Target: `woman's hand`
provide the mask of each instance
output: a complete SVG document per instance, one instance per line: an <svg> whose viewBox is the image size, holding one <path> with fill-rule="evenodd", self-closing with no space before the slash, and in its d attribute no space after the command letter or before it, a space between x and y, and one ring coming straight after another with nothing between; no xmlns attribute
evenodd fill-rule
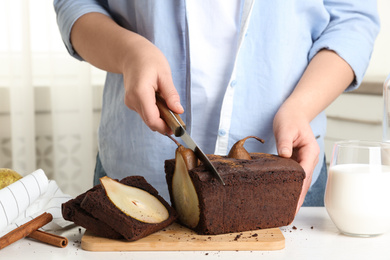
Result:
<svg viewBox="0 0 390 260"><path fill-rule="evenodd" d="M75 23L72 29L71 36L71 41L76 52L84 59L93 65L101 69L111 72L123 75L125 92L124 103L131 109L137 112L149 128L154 131L171 134L173 132L160 117L155 98L155 92L159 92L166 102L169 108L174 112L180 114L185 112L180 104L180 98L173 84L170 67L167 60L160 50L145 38L118 25L108 16L98 13L89 13L80 17Z"/></svg>
<svg viewBox="0 0 390 260"><path fill-rule="evenodd" d="M319 148L309 123L330 104L351 84L354 79L354 73L349 64L334 52L330 50L323 49L316 54L310 62L294 90L279 109L274 119L273 127L278 151L279 155L283 157L291 157L300 163L306 174L301 195L299 201L297 211L300 209L310 185L314 168L318 162Z"/></svg>
<svg viewBox="0 0 390 260"><path fill-rule="evenodd" d="M133 43L133 48L125 55L122 70L124 81L125 94L124 101L127 106L138 113L149 128L154 131L157 131L163 134L172 134L172 130L167 125L160 117L160 114L156 105L155 94L157 92L164 98L169 108L173 111L179 114L185 112L180 103L180 98L173 84L170 67L167 60L160 50L147 40L141 37L136 43Z"/></svg>
<svg viewBox="0 0 390 260"><path fill-rule="evenodd" d="M297 161L302 167L305 172L306 176L304 180L301 194L298 203L297 212L302 205L311 183L314 169L319 160L320 149L312 131L308 120L303 117L299 112L285 105L280 108L275 117L273 125L278 154L283 157L287 158L291 158Z"/></svg>

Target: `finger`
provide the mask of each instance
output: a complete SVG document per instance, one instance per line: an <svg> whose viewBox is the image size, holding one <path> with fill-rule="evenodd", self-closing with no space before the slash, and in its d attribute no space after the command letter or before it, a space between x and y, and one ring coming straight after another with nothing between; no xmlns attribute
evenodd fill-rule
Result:
<svg viewBox="0 0 390 260"><path fill-rule="evenodd" d="M319 161L319 148L316 142L310 144L306 146L299 149L298 154L295 156L298 158L296 158L299 163L305 172L306 176L303 183L302 190L297 207L297 211L295 212L298 212L303 203L312 181L312 176L314 169L318 163Z"/></svg>
<svg viewBox="0 0 390 260"><path fill-rule="evenodd" d="M305 198L310 187L311 181L312 180L311 175L310 176L306 176L306 177L303 183L302 189L298 202L297 206L296 213L297 214L299 210L302 206L304 202Z"/></svg>
<svg viewBox="0 0 390 260"><path fill-rule="evenodd" d="M159 117L159 112L157 108L156 106L156 112L155 109L149 110L142 110L140 114L142 115L142 118L145 123L152 131L156 131L162 134L172 135L172 130L167 126L166 122ZM158 117L153 116L157 113ZM151 111L152 113L149 112Z"/></svg>
<svg viewBox="0 0 390 260"><path fill-rule="evenodd" d="M306 195L310 187L312 179L312 176L310 175L306 175L306 177L303 182L302 189L299 200L299 203L297 203L301 206L303 203Z"/></svg>
<svg viewBox="0 0 390 260"><path fill-rule="evenodd" d="M155 92L153 88L146 88L143 94L138 95L138 106L137 111L145 123L152 131L156 131L162 134L168 134L168 135L172 134L172 131L167 125L160 117L160 113L156 104L155 96Z"/></svg>
<svg viewBox="0 0 390 260"><path fill-rule="evenodd" d="M166 102L169 109L176 113L181 114L184 112L184 108L182 106L180 102L180 97L173 83L173 81L170 73L165 73L167 74L164 74L159 77L158 86L158 90L160 94L164 99Z"/></svg>
<svg viewBox="0 0 390 260"><path fill-rule="evenodd" d="M292 156L293 148L293 137L289 132L289 131L284 132L279 130L275 136L277 148L278 155L282 157L289 158Z"/></svg>
<svg viewBox="0 0 390 260"><path fill-rule="evenodd" d="M313 137L311 140L304 144L298 144L298 146L294 149L293 156L296 161L300 164L307 174L311 174L313 171L319 160L319 156L320 150L318 144Z"/></svg>

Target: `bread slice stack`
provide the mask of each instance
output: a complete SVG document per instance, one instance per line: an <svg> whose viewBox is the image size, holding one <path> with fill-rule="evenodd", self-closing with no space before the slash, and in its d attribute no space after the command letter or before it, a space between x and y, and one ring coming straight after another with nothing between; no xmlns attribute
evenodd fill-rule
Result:
<svg viewBox="0 0 390 260"><path fill-rule="evenodd" d="M131 217L123 212L112 203L102 185L97 185L73 199L63 204L62 205L62 212L64 219L71 221L85 228L98 236L114 239L124 239L128 241L134 241L160 230L168 226L176 220L177 216L175 211L158 193L142 176L130 176L121 180L120 183L141 189L146 191L157 198L166 208L169 214L168 219L159 223L146 223Z"/></svg>

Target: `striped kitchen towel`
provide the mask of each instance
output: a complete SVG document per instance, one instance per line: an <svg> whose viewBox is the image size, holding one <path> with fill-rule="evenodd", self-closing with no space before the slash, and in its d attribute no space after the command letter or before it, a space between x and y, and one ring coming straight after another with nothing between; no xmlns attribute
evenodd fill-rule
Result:
<svg viewBox="0 0 390 260"><path fill-rule="evenodd" d="M73 198L72 197L62 192L54 180L49 180L42 169L39 169L6 187L0 190L0 236L1 236L45 212L51 213L53 216L53 221L42 227L42 230L56 230L67 226L73 223L63 219L61 211L61 204Z"/></svg>

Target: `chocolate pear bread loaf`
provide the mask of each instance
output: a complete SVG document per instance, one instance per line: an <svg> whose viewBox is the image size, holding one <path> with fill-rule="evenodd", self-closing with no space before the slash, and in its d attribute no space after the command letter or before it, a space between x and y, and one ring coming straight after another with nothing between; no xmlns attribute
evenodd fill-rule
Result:
<svg viewBox="0 0 390 260"><path fill-rule="evenodd" d="M73 221L78 225L82 226L99 236L116 239L123 238L129 241L134 241L164 228L176 220L177 216L175 211L158 193L142 176L130 176L119 181L123 184L141 189L148 192L155 197L165 206L169 214L169 218L159 223L146 223L135 219L126 214L114 205L108 197L105 190L102 185L98 185L84 194L77 197L73 203L69 202L64 204L62 209L64 218ZM89 218L84 218L85 215L89 215ZM78 216L77 218L73 216Z"/></svg>
<svg viewBox="0 0 390 260"><path fill-rule="evenodd" d="M300 194L305 176L305 172L296 161L274 155L261 153L250 153L251 160L230 158L225 156L207 155L224 180L225 186L218 181L206 167L202 164L188 171L190 178L195 189L197 198L190 201L198 201L199 215L197 219L189 221L188 223L196 223L191 226L183 223L199 234L212 235L284 226L290 224L294 219ZM173 159L165 161L165 172L172 206L179 209L181 205L175 205L174 195L175 189L172 184L177 160Z"/></svg>

